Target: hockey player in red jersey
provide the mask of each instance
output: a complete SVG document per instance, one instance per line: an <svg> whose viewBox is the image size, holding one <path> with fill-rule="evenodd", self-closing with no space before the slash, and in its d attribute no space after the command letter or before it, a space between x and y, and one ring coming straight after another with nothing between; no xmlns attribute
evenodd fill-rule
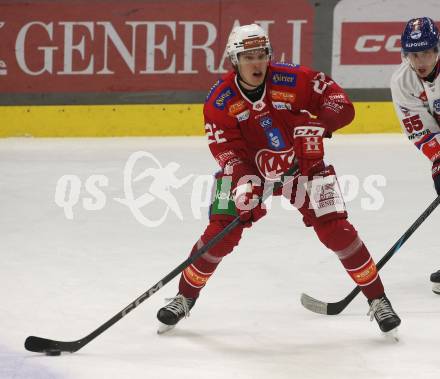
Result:
<svg viewBox="0 0 440 379"><path fill-rule="evenodd" d="M403 62L394 73L391 79L391 89L394 106L403 130L409 139L432 163L432 176L437 194L440 195L440 72L439 49L439 31L433 20L428 17L409 19L402 34L401 39ZM434 293L440 294L440 270L431 274L432 288Z"/></svg>
<svg viewBox="0 0 440 379"><path fill-rule="evenodd" d="M262 203L255 204L255 200L263 194L263 182L276 180L297 161L301 175L308 181L304 202L299 205L295 203L295 195L297 191L293 190L290 200L302 214L305 225L313 227L319 240L337 255L346 270L368 299L371 318L375 317L382 331L387 332L401 324L387 297L373 259L355 229L349 222L333 166L325 164L323 139L352 121L354 114L353 106L342 89L326 75L303 66L271 62L272 49L267 34L259 25L252 24L234 28L227 42L227 53L234 68L212 87L207 97L204 108L205 130L211 152L222 169L216 178L217 195L211 207L208 226L193 248L191 254L196 251L239 215L242 224L230 232L225 238L183 271L180 279L178 293L169 304L159 310L157 316L160 322L159 333L174 327L182 318L188 316L202 289L222 259L238 245L244 228L249 227L267 213ZM221 199L231 199L227 205L221 204Z"/></svg>

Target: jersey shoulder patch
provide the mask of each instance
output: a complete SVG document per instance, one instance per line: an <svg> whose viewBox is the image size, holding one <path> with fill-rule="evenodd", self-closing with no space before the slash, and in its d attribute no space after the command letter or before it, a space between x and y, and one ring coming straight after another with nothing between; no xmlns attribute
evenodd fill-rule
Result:
<svg viewBox="0 0 440 379"><path fill-rule="evenodd" d="M233 82L235 75L233 72L226 75L216 82L211 88L205 101L205 106L211 106L218 110L223 111L232 99L237 96L237 91Z"/></svg>
<svg viewBox="0 0 440 379"><path fill-rule="evenodd" d="M213 94L215 91L223 81L223 79L219 79L213 84L208 93L205 99L205 102L208 102L211 98Z"/></svg>

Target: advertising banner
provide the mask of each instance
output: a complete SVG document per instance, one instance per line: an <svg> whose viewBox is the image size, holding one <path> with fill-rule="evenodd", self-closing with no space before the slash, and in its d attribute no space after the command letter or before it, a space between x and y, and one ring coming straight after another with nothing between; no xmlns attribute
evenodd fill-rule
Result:
<svg viewBox="0 0 440 379"><path fill-rule="evenodd" d="M335 8L334 15L333 49L332 56L332 77L341 85L346 88L388 88L390 79L392 74L401 62L400 43L400 37L407 21L412 18L426 16L432 17L439 25L440 18L437 0L426 0L422 2L417 2L405 0L389 0L385 1L367 0L341 0Z"/></svg>
<svg viewBox="0 0 440 379"><path fill-rule="evenodd" d="M186 0L183 7L181 0L132 1L123 2L90 0L70 2L59 1L46 2L12 1L4 0L0 4L0 93L138 92L155 91L185 91L208 90L211 84L229 68L225 52L227 37L234 26L256 22L268 31L274 48L274 59L310 65L312 60L314 9L307 0L295 1L294 7L290 0L272 0L269 13L267 1L257 0L244 0L239 2L230 0Z"/></svg>

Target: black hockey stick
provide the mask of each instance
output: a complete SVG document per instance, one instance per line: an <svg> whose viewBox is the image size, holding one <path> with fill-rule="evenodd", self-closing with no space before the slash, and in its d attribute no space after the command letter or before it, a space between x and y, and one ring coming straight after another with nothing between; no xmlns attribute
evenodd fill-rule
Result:
<svg viewBox="0 0 440 379"><path fill-rule="evenodd" d="M312 312L329 315L336 315L342 312L361 291L359 286L357 286L343 299L334 303L327 303L316 299L304 293L301 296L301 302L304 307ZM418 218L410 227L381 259L376 266L379 271L400 248L435 209L440 204L440 196L438 196Z"/></svg>
<svg viewBox="0 0 440 379"><path fill-rule="evenodd" d="M238 216L234 220L190 257L183 262L158 282L110 319L88 335L76 341L60 341L33 336L29 336L25 341L25 348L30 351L34 352L45 353L48 355L60 355L61 352L76 352L94 339L137 307L144 301L158 291L202 255L224 238L227 234L241 223ZM275 182L269 186L260 199L264 201L272 194L274 189L280 188L289 181L292 181L299 176L298 170L298 166L295 161L294 166L285 173L279 182Z"/></svg>

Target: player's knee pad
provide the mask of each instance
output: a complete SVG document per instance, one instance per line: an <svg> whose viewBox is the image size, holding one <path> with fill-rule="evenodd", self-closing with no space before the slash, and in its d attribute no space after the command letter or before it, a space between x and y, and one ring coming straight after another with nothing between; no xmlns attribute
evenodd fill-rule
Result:
<svg viewBox="0 0 440 379"><path fill-rule="evenodd" d="M315 232L322 243L328 248L335 252L341 260L349 257L349 256L357 251L362 243L359 238L357 232L351 223L350 223L345 219L337 219L335 220L330 220L323 223L319 223L314 225Z"/></svg>

